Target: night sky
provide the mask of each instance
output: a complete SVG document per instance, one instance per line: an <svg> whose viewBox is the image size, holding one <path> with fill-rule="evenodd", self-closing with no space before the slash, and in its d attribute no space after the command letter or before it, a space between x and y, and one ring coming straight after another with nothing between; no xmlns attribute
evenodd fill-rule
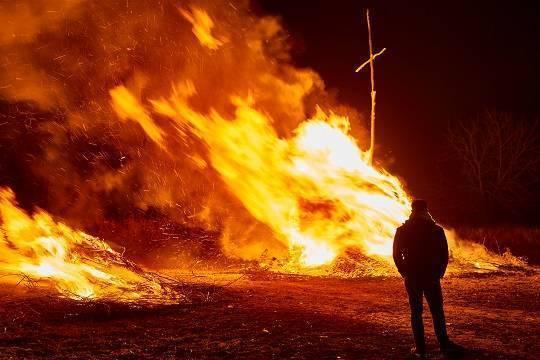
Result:
<svg viewBox="0 0 540 360"><path fill-rule="evenodd" d="M376 60L378 155L393 171L403 178L414 195L429 198L442 197L440 179L447 176L447 171L441 171L448 153L445 146L445 135L450 122L473 116L487 108L512 112L519 116L537 116L540 99L540 8L532 2L519 1L513 2L454 1L450 2L386 1L373 2L341 0L337 1L259 0L260 11L280 16L289 32L297 65L312 67L321 74L329 88L337 89L341 100L356 107L369 117L369 68L357 75L352 71L368 57L367 30L365 20L365 7L371 8L375 49L386 47L388 51ZM458 176L451 181L461 181Z"/></svg>

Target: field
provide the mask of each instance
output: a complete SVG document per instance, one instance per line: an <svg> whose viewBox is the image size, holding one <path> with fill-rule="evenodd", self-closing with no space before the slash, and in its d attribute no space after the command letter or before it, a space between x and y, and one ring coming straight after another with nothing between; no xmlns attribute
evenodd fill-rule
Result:
<svg viewBox="0 0 540 360"><path fill-rule="evenodd" d="M40 358L75 359L170 359L231 358L364 359L407 359L412 340L409 328L408 306L401 280L396 278L346 280L265 274L242 275L225 274L196 278L199 297L191 303L150 309L93 303L80 303L48 297L35 292L21 296L8 289L2 290L0 300L0 355L1 359ZM539 359L540 352L540 274L530 273L509 275L477 275L444 279L444 287L449 335L468 349L465 359ZM428 315L425 316L429 358L440 358ZM218 287L206 287L201 297L200 283L216 283Z"/></svg>

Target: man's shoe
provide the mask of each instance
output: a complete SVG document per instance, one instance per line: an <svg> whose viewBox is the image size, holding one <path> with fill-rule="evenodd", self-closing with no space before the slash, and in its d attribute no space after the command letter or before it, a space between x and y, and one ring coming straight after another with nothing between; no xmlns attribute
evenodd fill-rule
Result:
<svg viewBox="0 0 540 360"><path fill-rule="evenodd" d="M418 349L417 347L413 347L412 349L411 347L411 355L416 358L422 359L426 359L426 355L425 350Z"/></svg>
<svg viewBox="0 0 540 360"><path fill-rule="evenodd" d="M464 347L453 342L449 340L449 341L440 346L441 352L445 353L446 354L460 354L465 352L465 348Z"/></svg>

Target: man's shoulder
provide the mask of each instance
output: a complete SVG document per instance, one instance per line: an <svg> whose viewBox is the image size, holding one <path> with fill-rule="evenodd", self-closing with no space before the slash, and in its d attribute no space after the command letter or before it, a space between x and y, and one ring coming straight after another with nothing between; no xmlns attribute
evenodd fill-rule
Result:
<svg viewBox="0 0 540 360"><path fill-rule="evenodd" d="M403 231L403 230L407 228L407 222L404 222L404 223L397 227L397 232Z"/></svg>

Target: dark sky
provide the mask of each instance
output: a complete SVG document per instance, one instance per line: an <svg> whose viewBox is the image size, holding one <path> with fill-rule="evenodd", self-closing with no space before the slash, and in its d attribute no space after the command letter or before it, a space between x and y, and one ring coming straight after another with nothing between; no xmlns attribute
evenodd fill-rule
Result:
<svg viewBox="0 0 540 360"><path fill-rule="evenodd" d="M374 2L343 0L326 1L288 0L258 0L262 11L280 16L290 34L297 65L312 67L320 73L329 87L337 89L341 100L358 108L366 114L369 108L369 70L357 75L352 72L355 66L364 61L368 53L365 7L371 8L376 50L386 46L387 51L376 63L378 138L381 154L394 159L391 169L405 179L408 187L416 195L429 197L437 186L435 179L445 155L444 138L449 122L469 116L488 108L528 115L537 115L540 101L540 10L533 2L519 1L506 2L488 1L380 1Z"/></svg>

